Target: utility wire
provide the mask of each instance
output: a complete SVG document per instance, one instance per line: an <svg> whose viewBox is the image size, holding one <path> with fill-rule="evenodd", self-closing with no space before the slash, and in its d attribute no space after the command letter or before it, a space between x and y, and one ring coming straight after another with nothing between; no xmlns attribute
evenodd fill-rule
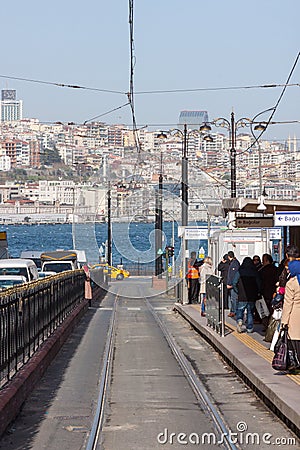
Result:
<svg viewBox="0 0 300 450"><path fill-rule="evenodd" d="M136 60L134 52L134 0L129 0L129 22L130 56L130 86L129 91L127 95L131 110L132 120L133 126L134 138L138 153L140 153L141 149L139 138L137 131L137 127L135 114L134 97L134 69Z"/></svg>
<svg viewBox="0 0 300 450"><path fill-rule="evenodd" d="M176 93L199 92L204 91L213 91L232 90L257 89L264 88L262 89L269 88L276 88L289 86L290 87L299 87L300 83L294 83L292 84L268 84L256 85L240 86L218 87L199 88L187 89L177 89L163 90L159 90L139 91L135 92L136 95L147 94L155 94Z"/></svg>
<svg viewBox="0 0 300 450"><path fill-rule="evenodd" d="M135 95L150 94L156 94L179 93L197 92L216 91L237 90L260 89L266 89L283 87L300 87L300 83L284 84L275 83L271 84L252 85L238 86L227 86L215 87L193 88L174 89L164 90L160 90L138 91L134 93ZM124 91L91 87L74 84L71 84L34 79L24 77L20 77L0 74L0 78L2 78L19 81L23 81L27 82L47 85L51 85L64 88L79 89L88 90L97 92L117 94L128 95L128 93Z"/></svg>
<svg viewBox="0 0 300 450"><path fill-rule="evenodd" d="M53 82L40 80L32 79L21 77L17 77L4 75L0 75L0 78L4 78L13 80L24 81L33 83L49 85L53 85L59 87L77 89L81 89L85 90L96 91L105 93L124 94L124 92L120 91L95 88L78 85L69 84Z"/></svg>
<svg viewBox="0 0 300 450"><path fill-rule="evenodd" d="M264 120L264 129L260 132L258 136L255 137L252 131L252 123L251 126L251 130L252 134L255 138L254 142L245 150L239 154L242 154L248 151L258 142L260 138L266 131L272 120L284 95L290 80L297 65L300 56L300 52L298 52L297 56L291 69L286 82L278 99L274 107L272 107L260 113L255 116L253 121L252 122L260 115L266 112L271 111L271 113L267 121L265 122Z"/></svg>
<svg viewBox="0 0 300 450"><path fill-rule="evenodd" d="M83 125L85 125L89 122L94 121L94 120L109 114L120 109L125 107L131 103L128 102L115 108L99 115L93 117L93 118L85 120L83 123Z"/></svg>

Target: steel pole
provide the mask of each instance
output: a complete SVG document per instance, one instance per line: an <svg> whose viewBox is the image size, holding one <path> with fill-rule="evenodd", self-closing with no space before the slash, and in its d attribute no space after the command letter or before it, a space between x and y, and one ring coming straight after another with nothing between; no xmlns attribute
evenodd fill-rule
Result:
<svg viewBox="0 0 300 450"><path fill-rule="evenodd" d="M107 202L108 210L107 229L107 237L108 235L107 244L107 263L110 265L112 265L112 245L111 226L111 189L110 182L108 182L108 195Z"/></svg>
<svg viewBox="0 0 300 450"><path fill-rule="evenodd" d="M158 254L158 251L162 251L162 237L163 223L162 200L163 179L162 172L162 153L161 156L161 161L159 178L158 191L156 194L156 200L155 223L155 248L156 252L155 267L155 274L158 278L162 278L163 267L162 260L162 254Z"/></svg>
<svg viewBox="0 0 300 450"><path fill-rule="evenodd" d="M235 146L236 134L234 112L232 112L231 115L231 125L230 129L231 139L230 157L231 171L231 198L236 198L236 150Z"/></svg>
<svg viewBox="0 0 300 450"><path fill-rule="evenodd" d="M187 126L185 123L184 125L183 141L182 164L182 226L187 226L188 224L188 169L187 146Z"/></svg>

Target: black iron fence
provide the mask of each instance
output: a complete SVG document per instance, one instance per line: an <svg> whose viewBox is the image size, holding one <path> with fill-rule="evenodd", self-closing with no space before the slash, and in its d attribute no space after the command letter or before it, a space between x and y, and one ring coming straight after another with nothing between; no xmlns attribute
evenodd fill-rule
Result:
<svg viewBox="0 0 300 450"><path fill-rule="evenodd" d="M83 270L77 270L58 274L50 278L29 283L25 286L9 289L0 293L0 383L1 387L29 360L41 345L62 323L84 298L84 284L85 276ZM103 273L97 275L99 281L103 279Z"/></svg>
<svg viewBox="0 0 300 450"><path fill-rule="evenodd" d="M206 282L206 310L207 324L210 326L218 333L222 336L224 336L224 328L225 324L224 315L224 308L222 292L222 278L212 275L207 277Z"/></svg>
<svg viewBox="0 0 300 450"><path fill-rule="evenodd" d="M130 275L135 276L150 276L154 275L155 271L155 267L153 263L154 262L149 263L145 263L135 262L137 263L126 264L125 263L124 268L130 272Z"/></svg>

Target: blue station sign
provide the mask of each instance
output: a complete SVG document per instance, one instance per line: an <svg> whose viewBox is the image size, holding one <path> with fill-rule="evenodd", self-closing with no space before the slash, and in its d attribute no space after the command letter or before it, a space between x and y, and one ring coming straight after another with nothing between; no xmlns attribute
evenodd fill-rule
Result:
<svg viewBox="0 0 300 450"><path fill-rule="evenodd" d="M277 226L300 226L300 211L289 211L285 212L281 211L275 212L274 221L274 225Z"/></svg>

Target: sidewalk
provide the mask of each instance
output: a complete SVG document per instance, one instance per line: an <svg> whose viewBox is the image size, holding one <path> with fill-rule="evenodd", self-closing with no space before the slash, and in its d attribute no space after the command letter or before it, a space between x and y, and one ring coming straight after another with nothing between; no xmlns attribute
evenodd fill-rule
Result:
<svg viewBox="0 0 300 450"><path fill-rule="evenodd" d="M263 340L264 335L261 330L261 325L255 325L254 333L250 334L246 333L237 333L235 320L226 316L226 332L224 338L218 334L208 325L206 317L201 317L199 305L183 305L180 303L175 303L174 307L202 336L206 338L210 343L227 361L238 373L241 377L270 408L300 437L300 375L293 375L274 371L271 366L274 353L269 350L270 344Z"/></svg>

